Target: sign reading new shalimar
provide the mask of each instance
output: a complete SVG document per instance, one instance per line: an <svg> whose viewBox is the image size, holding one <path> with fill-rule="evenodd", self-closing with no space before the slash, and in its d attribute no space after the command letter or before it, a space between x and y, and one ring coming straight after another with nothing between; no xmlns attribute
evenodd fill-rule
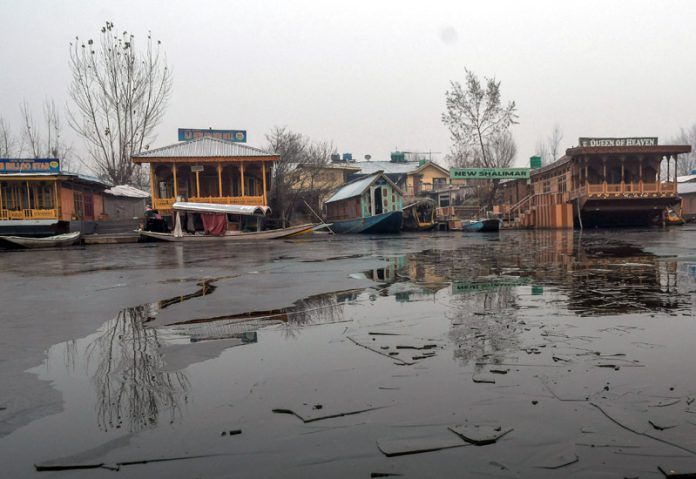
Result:
<svg viewBox="0 0 696 479"><path fill-rule="evenodd" d="M452 168L450 171L450 177L453 179L479 179L483 180L496 179L526 179L530 178L530 168Z"/></svg>
<svg viewBox="0 0 696 479"><path fill-rule="evenodd" d="M640 137L618 138L595 138L579 137L579 147L610 147L633 146L656 146L658 143L658 137Z"/></svg>

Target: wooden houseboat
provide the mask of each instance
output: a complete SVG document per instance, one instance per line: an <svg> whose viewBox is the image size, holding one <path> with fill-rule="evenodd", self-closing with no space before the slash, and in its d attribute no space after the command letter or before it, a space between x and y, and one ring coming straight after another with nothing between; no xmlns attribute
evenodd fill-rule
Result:
<svg viewBox="0 0 696 479"><path fill-rule="evenodd" d="M185 141L160 148L141 152L133 156L132 160L137 164L150 164L152 207L169 220L173 228L173 220L172 207L175 202L182 201L228 205L268 205L268 194L271 168L274 162L279 160L279 156L245 144L205 136L191 141Z"/></svg>
<svg viewBox="0 0 696 479"><path fill-rule="evenodd" d="M506 226L517 227L548 228L639 226L664 223L666 210L679 204L676 179L678 155L691 152L691 145L659 145L656 137L646 138L581 138L578 146L566 150L565 156L553 163L532 171L528 186L528 194L521 199L509 194L499 201L495 211L502 215ZM516 188L514 184L505 189L518 194L526 188ZM524 183L528 180L515 180Z"/></svg>
<svg viewBox="0 0 696 479"><path fill-rule="evenodd" d="M354 180L337 190L325 203L327 223L331 223L331 229L336 233L397 233L401 230L403 215L403 192L381 170L371 175Z"/></svg>
<svg viewBox="0 0 696 479"><path fill-rule="evenodd" d="M108 186L96 178L80 174L61 172L59 159L49 158L47 159L0 159L0 234L23 236L48 236L78 231L86 234L94 232L98 222L107 219L104 210L104 191Z"/></svg>

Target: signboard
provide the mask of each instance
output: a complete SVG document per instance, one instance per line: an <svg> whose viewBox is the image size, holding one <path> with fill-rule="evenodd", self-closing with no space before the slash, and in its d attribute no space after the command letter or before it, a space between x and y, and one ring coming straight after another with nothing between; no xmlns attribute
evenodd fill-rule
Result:
<svg viewBox="0 0 696 479"><path fill-rule="evenodd" d="M240 142L245 143L247 140L247 134L246 130L224 130L202 129L184 129L180 128L178 131L178 141L188 141L198 139L205 137L215 138L235 142Z"/></svg>
<svg viewBox="0 0 696 479"><path fill-rule="evenodd" d="M192 165L191 168L191 172L202 172L204 171L204 167L201 165Z"/></svg>
<svg viewBox="0 0 696 479"><path fill-rule="evenodd" d="M530 168L452 168L450 171L450 177L453 179L478 179L482 180L497 179L526 179L530 178Z"/></svg>
<svg viewBox="0 0 696 479"><path fill-rule="evenodd" d="M658 137L640 137L618 138L594 138L580 137L578 143L580 147L609 147L632 146L656 146L658 143Z"/></svg>
<svg viewBox="0 0 696 479"><path fill-rule="evenodd" d="M525 277L495 277L485 281L453 282L451 286L451 290L452 294L459 294L484 291L495 290L502 288L521 286L525 285L529 283L529 279Z"/></svg>
<svg viewBox="0 0 696 479"><path fill-rule="evenodd" d="M60 167L59 160L55 158L37 159L4 159L0 158L0 174L5 173L49 173L56 174L60 173Z"/></svg>

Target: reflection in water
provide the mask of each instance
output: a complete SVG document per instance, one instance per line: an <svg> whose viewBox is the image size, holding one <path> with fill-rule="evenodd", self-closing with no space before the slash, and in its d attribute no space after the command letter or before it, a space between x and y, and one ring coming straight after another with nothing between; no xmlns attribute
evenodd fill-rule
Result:
<svg viewBox="0 0 696 479"><path fill-rule="evenodd" d="M179 401L189 389L188 379L182 371L169 372L163 371L163 360L159 351L160 343L157 329L147 327L144 323L148 316L148 308L144 306L123 309L117 317L107 322L95 338L86 345L86 363L97 365L93 373L93 381L97 391L97 417L100 429L120 428L125 420L129 432L156 426L163 411L168 411L170 423L179 414Z"/></svg>

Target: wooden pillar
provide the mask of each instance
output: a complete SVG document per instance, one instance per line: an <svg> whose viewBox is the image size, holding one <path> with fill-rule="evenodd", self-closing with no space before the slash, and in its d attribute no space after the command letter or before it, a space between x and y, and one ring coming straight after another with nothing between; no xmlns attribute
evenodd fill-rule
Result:
<svg viewBox="0 0 696 479"><path fill-rule="evenodd" d="M200 197L200 190L199 173L198 168L195 172L196 180L196 197Z"/></svg>
<svg viewBox="0 0 696 479"><path fill-rule="evenodd" d="M174 193L173 195L176 202L176 200L178 192L177 179L176 168L176 164L175 162L172 166L173 179L174 187Z"/></svg>
<svg viewBox="0 0 696 479"><path fill-rule="evenodd" d="M643 191L643 173L642 168L643 156L639 156L639 192L642 193Z"/></svg>
<svg viewBox="0 0 696 479"><path fill-rule="evenodd" d="M665 157L667 161L667 170L666 181L669 181L670 177L670 157L668 156L666 157Z"/></svg>
<svg viewBox="0 0 696 479"><path fill-rule="evenodd" d="M27 195L28 204L27 205L27 209L31 209L31 196L29 183L30 182L26 181Z"/></svg>
<svg viewBox="0 0 696 479"><path fill-rule="evenodd" d="M241 162L240 167L240 174L241 192L241 196L244 197L245 195L245 191L244 172L244 162Z"/></svg>
<svg viewBox="0 0 696 479"><path fill-rule="evenodd" d="M621 189L622 194L625 190L625 168L624 161L625 163L625 158L623 155L621 158L621 184L622 182Z"/></svg>
<svg viewBox="0 0 696 479"><path fill-rule="evenodd" d="M678 156L676 153L674 156L674 180L675 186L677 183L678 173L678 166L677 162L678 160Z"/></svg>
<svg viewBox="0 0 696 479"><path fill-rule="evenodd" d="M54 209L56 213L56 218L60 220L60 213L61 209L60 198L58 188L58 181L54 181L53 183L54 195Z"/></svg>
<svg viewBox="0 0 696 479"><path fill-rule="evenodd" d="M217 196L221 197L223 196L222 183L222 167L220 163L218 163L217 166L218 179L219 195Z"/></svg>
<svg viewBox="0 0 696 479"><path fill-rule="evenodd" d="M267 192L266 173L265 162L261 161L262 171L263 191L263 204L265 205L269 204L267 202Z"/></svg>
<svg viewBox="0 0 696 479"><path fill-rule="evenodd" d="M154 164L150 163L150 181L151 193L153 202L154 204L154 199L159 197L159 193L156 189L157 184Z"/></svg>
<svg viewBox="0 0 696 479"><path fill-rule="evenodd" d="M606 193L607 191L607 181L606 162L606 157L604 157L602 158L603 168L603 192Z"/></svg>

